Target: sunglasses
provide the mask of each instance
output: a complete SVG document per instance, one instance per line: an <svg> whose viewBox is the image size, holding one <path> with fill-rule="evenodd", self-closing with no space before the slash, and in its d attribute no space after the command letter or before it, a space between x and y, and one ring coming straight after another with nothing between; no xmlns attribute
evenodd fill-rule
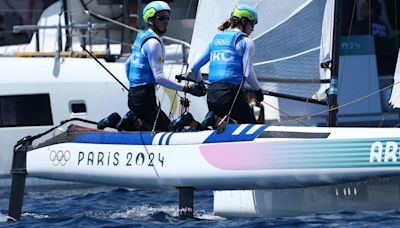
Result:
<svg viewBox="0 0 400 228"><path fill-rule="evenodd" d="M156 16L155 19L161 21L169 21L170 19L170 17L168 16Z"/></svg>

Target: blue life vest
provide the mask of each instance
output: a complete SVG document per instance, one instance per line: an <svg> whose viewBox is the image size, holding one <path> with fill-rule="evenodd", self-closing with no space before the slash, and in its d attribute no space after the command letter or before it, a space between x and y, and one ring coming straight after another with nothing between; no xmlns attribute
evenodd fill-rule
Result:
<svg viewBox="0 0 400 228"><path fill-rule="evenodd" d="M208 80L212 83L215 82L224 82L239 85L243 77L243 69L242 56L236 49L236 44L238 39L242 36L246 36L246 34L241 32L232 30L230 30L217 34L214 38L211 44L210 63L210 68Z"/></svg>
<svg viewBox="0 0 400 228"><path fill-rule="evenodd" d="M148 59L142 54L141 49L144 43L150 38L154 38L158 39L152 31L148 30L138 34L138 35L132 47L132 53L129 60L130 62L129 72L128 79L130 83L130 87L135 87L144 85L149 84L154 84L155 82L154 76L152 71L150 67Z"/></svg>

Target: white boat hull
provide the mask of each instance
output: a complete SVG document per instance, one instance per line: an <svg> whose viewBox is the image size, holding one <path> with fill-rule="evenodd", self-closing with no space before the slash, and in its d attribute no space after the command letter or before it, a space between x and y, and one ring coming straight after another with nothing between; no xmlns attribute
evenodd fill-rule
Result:
<svg viewBox="0 0 400 228"><path fill-rule="evenodd" d="M388 178L377 178L369 180L331 185L301 188L258 190L237 190L231 191L227 190L214 192L214 213L219 216L226 217L277 217L298 216L316 213L326 213L334 211L358 210L371 211L398 210L400 203L399 190L400 192L400 176Z"/></svg>
<svg viewBox="0 0 400 228"><path fill-rule="evenodd" d="M198 189L226 190L241 189L268 189L293 188L326 185L400 175L400 168L398 146L400 142L400 129L330 128L269 127L262 125L229 125L225 132L218 134L213 131L178 133L159 133L153 136L148 132L134 133L103 132L86 130L67 133L45 143L27 153L27 171L29 176L72 181L98 183L137 188L166 189L173 189L177 187L192 187ZM350 131L358 138L348 139L345 133ZM381 137L370 137L371 133Z"/></svg>

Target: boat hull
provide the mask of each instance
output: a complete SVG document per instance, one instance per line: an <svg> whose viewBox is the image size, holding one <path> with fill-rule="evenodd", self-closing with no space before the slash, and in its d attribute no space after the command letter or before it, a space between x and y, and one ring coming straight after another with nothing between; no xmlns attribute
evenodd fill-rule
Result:
<svg viewBox="0 0 400 228"><path fill-rule="evenodd" d="M316 213L326 213L334 211L347 211L351 210L374 211L398 210L400 202L399 192L400 190L400 176L386 178L376 178L368 180L330 185L301 188L282 189L252 190L215 191L213 208L216 215L224 217L277 217L298 216Z"/></svg>
<svg viewBox="0 0 400 228"><path fill-rule="evenodd" d="M351 129L359 138L348 138L339 132L350 129L268 127L264 125L230 125L222 134L214 131L174 133L159 133L153 136L148 132L135 133L105 132L93 130L78 130L64 133L61 137L48 141L32 150L27 152L27 171L29 176L72 181L97 183L128 187L152 189L173 189L179 187L192 187L198 189L224 190L245 189L273 189L296 188L334 184L400 175L400 167L398 147L400 141L399 132L387 129L391 135L382 134L381 137L369 137L370 134L377 135L380 131L369 129L373 132L365 133L366 129Z"/></svg>

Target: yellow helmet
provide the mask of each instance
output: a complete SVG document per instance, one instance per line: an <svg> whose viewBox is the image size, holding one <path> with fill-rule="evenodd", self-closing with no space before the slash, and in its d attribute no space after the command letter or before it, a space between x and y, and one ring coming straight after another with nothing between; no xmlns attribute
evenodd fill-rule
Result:
<svg viewBox="0 0 400 228"><path fill-rule="evenodd" d="M165 2L163 1L154 1L148 4L147 4L143 10L143 18L145 23L147 23L149 19L150 18L154 17L155 14L160 11L171 11L171 9L169 5Z"/></svg>
<svg viewBox="0 0 400 228"><path fill-rule="evenodd" d="M235 7L231 14L231 17L240 19L242 18L246 18L251 21L253 21L256 23L258 22L258 18L257 13L253 8L247 5L240 4Z"/></svg>

